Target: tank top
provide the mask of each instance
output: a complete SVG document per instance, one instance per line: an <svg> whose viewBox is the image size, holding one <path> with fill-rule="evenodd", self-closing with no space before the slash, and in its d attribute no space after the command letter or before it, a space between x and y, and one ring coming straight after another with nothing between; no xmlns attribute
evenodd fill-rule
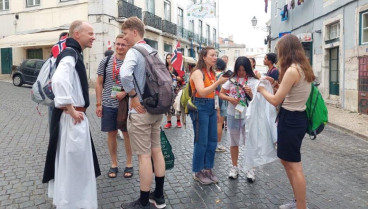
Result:
<svg viewBox="0 0 368 209"><path fill-rule="evenodd" d="M211 79L212 80L216 81L216 76L214 72L207 73L206 70L207 69L202 69L202 72L204 76L204 86L205 88L212 85ZM201 97L197 92L195 96L195 97L202 98L214 98L215 94L216 93L212 92L204 97ZM192 94L194 94L195 88L194 80L190 79L190 85L192 90ZM210 75L211 77L211 78L209 77Z"/></svg>
<svg viewBox="0 0 368 209"><path fill-rule="evenodd" d="M287 95L286 96L284 101L282 105L282 107L290 111L304 111L306 108L306 101L307 101L310 94L311 88L311 83L306 80L305 79L304 71L301 69L299 65L293 64L288 68L296 68L301 76L299 81L291 87L291 89Z"/></svg>

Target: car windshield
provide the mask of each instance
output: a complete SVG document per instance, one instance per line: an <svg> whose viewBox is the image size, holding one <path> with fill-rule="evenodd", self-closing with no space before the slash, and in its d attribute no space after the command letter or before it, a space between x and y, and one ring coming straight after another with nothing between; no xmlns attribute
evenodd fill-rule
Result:
<svg viewBox="0 0 368 209"><path fill-rule="evenodd" d="M38 69L38 70L42 68L42 65L45 63L42 61L38 61L36 64L36 69Z"/></svg>
<svg viewBox="0 0 368 209"><path fill-rule="evenodd" d="M25 64L25 67L34 68L35 68L36 62L36 60L27 60Z"/></svg>

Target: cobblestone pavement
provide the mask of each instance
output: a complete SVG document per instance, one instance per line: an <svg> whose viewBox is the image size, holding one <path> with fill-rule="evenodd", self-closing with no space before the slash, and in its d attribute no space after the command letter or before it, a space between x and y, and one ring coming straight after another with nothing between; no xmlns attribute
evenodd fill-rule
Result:
<svg viewBox="0 0 368 209"><path fill-rule="evenodd" d="M43 169L48 140L47 111L46 107L41 107L42 116L38 115L35 104L30 99L30 87L16 87L8 82L0 82L0 208L52 208L52 201L47 198L47 185L41 183ZM242 208L260 209L267 208L275 208L279 205L292 199L292 192L281 164L277 161L256 169L257 179L255 183L247 183L244 172L240 174L239 180L231 180L227 178L230 162L230 156L229 151L216 154L215 165L215 171L221 180L218 185L203 186L193 180L191 176L191 162L193 146L191 124L185 129L172 128L166 131L176 156L175 169L166 172L165 195L169 209L194 208L229 208L233 209ZM306 137L302 147L302 154L304 169L307 181L307 196L310 209L327 208L341 209L368 208L368 142L328 126L324 132L313 142ZM122 172L114 179L108 178L106 174L110 164L105 134L100 132L100 121L95 115L95 97L91 93L91 105L87 112L95 145L103 175L98 178L98 188L99 208L118 208L122 202L134 200L138 197L139 187L137 164L137 157L133 157L135 173L132 179L124 179ZM124 150L122 142L119 138L119 155L121 171L124 164Z"/></svg>

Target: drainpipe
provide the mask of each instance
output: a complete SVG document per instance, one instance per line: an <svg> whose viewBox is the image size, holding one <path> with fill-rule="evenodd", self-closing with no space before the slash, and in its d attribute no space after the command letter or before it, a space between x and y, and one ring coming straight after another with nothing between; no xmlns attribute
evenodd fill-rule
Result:
<svg viewBox="0 0 368 209"><path fill-rule="evenodd" d="M342 109L345 109L345 71L346 73L345 66L346 68L345 61L345 54L346 44L345 35L344 35L343 36L343 40L342 59L343 70L342 89L342 100L341 105ZM344 6L343 13L343 35L344 33L345 27L345 21L346 17L345 12L345 8Z"/></svg>

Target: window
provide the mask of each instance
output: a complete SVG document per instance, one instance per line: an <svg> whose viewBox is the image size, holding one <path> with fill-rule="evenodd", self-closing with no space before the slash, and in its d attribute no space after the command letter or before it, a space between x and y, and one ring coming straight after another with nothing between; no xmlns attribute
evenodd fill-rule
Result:
<svg viewBox="0 0 368 209"><path fill-rule="evenodd" d="M203 24L201 20L199 20L198 29L198 33L201 39L202 39L203 34L202 30L203 32Z"/></svg>
<svg viewBox="0 0 368 209"><path fill-rule="evenodd" d="M170 21L171 21L171 3L169 1L165 1L164 4L164 10L165 16L165 20Z"/></svg>
<svg viewBox="0 0 368 209"><path fill-rule="evenodd" d="M207 23L206 27L206 31L207 45L209 45L208 42L209 44L210 38L210 27Z"/></svg>
<svg viewBox="0 0 368 209"><path fill-rule="evenodd" d="M216 35L216 30L217 29L213 28L213 42L216 43L217 43L217 35L216 37L217 33Z"/></svg>
<svg viewBox="0 0 368 209"><path fill-rule="evenodd" d="M328 39L326 40L331 40L339 38L339 34L340 36L339 31L340 33L339 26L340 26L339 22L337 23L335 23L328 26Z"/></svg>
<svg viewBox="0 0 368 209"><path fill-rule="evenodd" d="M36 66L35 66L37 70L40 70L42 67L44 63L44 61L37 61Z"/></svg>
<svg viewBox="0 0 368 209"><path fill-rule="evenodd" d="M36 62L36 60L27 60L25 64L25 67L28 68L35 68Z"/></svg>
<svg viewBox="0 0 368 209"><path fill-rule="evenodd" d="M43 53L42 48L37 48L39 49L27 49L27 59L43 59Z"/></svg>
<svg viewBox="0 0 368 209"><path fill-rule="evenodd" d="M363 13L361 13L360 20L360 44L368 44L368 11L367 11Z"/></svg>
<svg viewBox="0 0 368 209"><path fill-rule="evenodd" d="M235 50L235 51L234 55L235 53L234 60L234 61L238 58L240 54L240 50Z"/></svg>
<svg viewBox="0 0 368 209"><path fill-rule="evenodd" d="M167 52L171 52L169 53L173 52L172 47L173 46L165 43L164 44L164 51Z"/></svg>
<svg viewBox="0 0 368 209"><path fill-rule="evenodd" d="M339 95L339 65L338 60L339 62L339 55L338 57L339 52L339 48L337 47L338 48L333 48L329 49L329 53L330 57L329 58L329 71L330 69L329 81L330 85L329 86L329 93L332 95Z"/></svg>
<svg viewBox="0 0 368 209"><path fill-rule="evenodd" d="M157 50L158 50L158 42L153 40L148 39L144 39L145 42L153 48Z"/></svg>
<svg viewBox="0 0 368 209"><path fill-rule="evenodd" d="M190 32L194 33L194 20L190 20L189 23L189 30Z"/></svg>
<svg viewBox="0 0 368 209"><path fill-rule="evenodd" d="M9 0L0 0L0 11L7 10L9 10Z"/></svg>
<svg viewBox="0 0 368 209"><path fill-rule="evenodd" d="M26 0L27 6L27 7L38 6L40 5L40 0Z"/></svg>
<svg viewBox="0 0 368 209"><path fill-rule="evenodd" d="M179 27L183 27L183 10L184 9L178 8L178 22L177 22Z"/></svg>
<svg viewBox="0 0 368 209"><path fill-rule="evenodd" d="M147 0L147 11L153 14L155 14L155 0Z"/></svg>

